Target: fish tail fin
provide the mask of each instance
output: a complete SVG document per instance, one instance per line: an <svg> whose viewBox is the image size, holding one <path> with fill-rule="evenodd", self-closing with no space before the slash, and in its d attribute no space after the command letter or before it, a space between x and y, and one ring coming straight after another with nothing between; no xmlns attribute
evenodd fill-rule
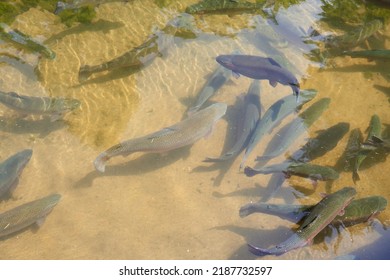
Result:
<svg viewBox="0 0 390 280"><path fill-rule="evenodd" d="M246 244L248 245L248 251L257 256L261 256L268 255L272 254L269 250L257 247L250 244Z"/></svg>
<svg viewBox="0 0 390 280"><path fill-rule="evenodd" d="M105 170L105 163L111 158L104 152L103 151L94 161L94 165L96 170L103 173Z"/></svg>
<svg viewBox="0 0 390 280"><path fill-rule="evenodd" d="M252 168L248 166L247 165L244 169L244 172L246 176L251 177L252 177L258 174L259 172Z"/></svg>
<svg viewBox="0 0 390 280"><path fill-rule="evenodd" d="M83 82L87 80L92 73L90 69L91 67L87 65L80 67L79 74L78 76L79 82Z"/></svg>

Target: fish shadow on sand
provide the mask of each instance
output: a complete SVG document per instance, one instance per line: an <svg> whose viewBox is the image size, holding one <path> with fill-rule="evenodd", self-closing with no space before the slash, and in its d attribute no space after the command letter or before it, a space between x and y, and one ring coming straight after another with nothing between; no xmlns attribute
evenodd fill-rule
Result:
<svg viewBox="0 0 390 280"><path fill-rule="evenodd" d="M390 87L383 86L379 85L374 85L374 87L383 93L389 98L388 100L390 103Z"/></svg>
<svg viewBox="0 0 390 280"><path fill-rule="evenodd" d="M107 33L111 30L120 28L121 27L126 26L121 22L113 22L101 19L97 21L92 23L81 24L71 28L65 30L54 35L45 41L45 44L49 44L54 42L60 40L69 35L76 34L80 34L86 32L100 32Z"/></svg>
<svg viewBox="0 0 390 280"><path fill-rule="evenodd" d="M61 120L52 122L49 117L43 117L42 119L36 120L19 119L11 118L6 118L0 115L0 130L6 132L14 133L19 134L39 134L39 137L43 138L52 132L66 127L66 123Z"/></svg>
<svg viewBox="0 0 390 280"><path fill-rule="evenodd" d="M88 187L92 186L92 182L97 178L107 176L118 176L139 175L144 174L155 171L161 168L168 166L181 159L187 158L190 154L190 150L191 146L187 146L171 151L166 155L161 155L157 153L148 153L141 156L135 159L130 159L126 162L119 164L108 164L104 173L99 172L95 170L91 172L84 177L75 184L74 188ZM126 161L126 157L120 157L125 161ZM91 167L93 164L91 161Z"/></svg>
<svg viewBox="0 0 390 280"><path fill-rule="evenodd" d="M293 232L288 228L280 226L278 228L271 230L267 230L255 229L247 227L242 227L231 225L225 226L220 226L212 228L214 230L227 230L239 235L243 237L246 243L252 244L257 246L262 245L260 246L268 247L279 243L283 241L283 238L287 238ZM233 260L253 260L259 258L248 251L248 246L245 244L235 250L228 259ZM286 233L286 237L283 237L284 233Z"/></svg>

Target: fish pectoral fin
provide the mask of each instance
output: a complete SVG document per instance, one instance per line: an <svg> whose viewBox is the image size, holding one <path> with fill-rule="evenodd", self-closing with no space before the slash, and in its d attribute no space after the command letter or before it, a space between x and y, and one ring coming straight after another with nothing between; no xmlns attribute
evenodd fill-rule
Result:
<svg viewBox="0 0 390 280"><path fill-rule="evenodd" d="M345 214L345 210L343 209L339 211L341 212L338 213L338 216L343 216Z"/></svg>
<svg viewBox="0 0 390 280"><path fill-rule="evenodd" d="M46 216L39 218L35 223L36 227L39 228L44 224L46 217Z"/></svg>
<svg viewBox="0 0 390 280"><path fill-rule="evenodd" d="M277 81L271 80L269 80L269 84L273 87L276 87L277 85Z"/></svg>
<svg viewBox="0 0 390 280"><path fill-rule="evenodd" d="M234 78L238 79L240 76L240 74L238 72L232 71L232 74Z"/></svg>

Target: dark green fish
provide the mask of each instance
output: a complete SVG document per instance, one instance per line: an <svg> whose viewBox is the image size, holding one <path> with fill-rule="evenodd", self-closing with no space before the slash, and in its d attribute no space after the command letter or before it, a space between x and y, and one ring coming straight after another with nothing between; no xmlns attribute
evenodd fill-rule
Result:
<svg viewBox="0 0 390 280"><path fill-rule="evenodd" d="M360 177L358 173L359 169L359 168L362 163L371 152L376 149L374 146L363 146L361 145L360 149L355 159L355 161L352 176L354 182L356 183L357 180L360 180ZM381 122L379 116L375 114L371 118L368 130L368 136L367 134L366 142L371 141L372 137L375 137L380 138L381 136Z"/></svg>
<svg viewBox="0 0 390 280"><path fill-rule="evenodd" d="M297 248L302 247L310 243L316 235L332 222L338 215L342 214L346 206L350 204L356 194L356 190L351 187L344 187L344 188L323 198L318 204L314 206L310 213L304 220L296 232L285 241L276 246L269 249L264 249L248 244L250 253L261 256L271 254L274 255L280 255Z"/></svg>
<svg viewBox="0 0 390 280"><path fill-rule="evenodd" d="M43 198L24 204L8 211L0 214L0 238L19 231L31 225L36 224L41 225L45 218L52 210L55 205L60 201L61 195L57 194L53 194Z"/></svg>
<svg viewBox="0 0 390 280"><path fill-rule="evenodd" d="M62 117L67 113L74 110L80 106L80 101L75 99L60 98L40 97L35 97L19 95L17 93L11 92L7 93L0 91L0 102L6 106L23 114L29 114L46 115L50 116L51 120L53 121L57 120Z"/></svg>
<svg viewBox="0 0 390 280"><path fill-rule="evenodd" d="M206 158L205 162L216 162L228 160L236 157L245 147L248 142L249 138L253 132L256 125L259 119L261 114L260 95L260 83L258 80L254 80L251 84L247 94L244 98L244 104L243 108L242 117L238 126L237 133L237 137L234 145L228 151L218 158Z"/></svg>
<svg viewBox="0 0 390 280"><path fill-rule="evenodd" d="M240 165L240 169L242 169L249 155L264 136L269 133L286 117L295 111L299 110L300 107L312 99L316 96L317 92L316 90L302 90L300 93L300 99L297 104L295 97L290 95L283 98L279 100L272 105L270 107L259 121L256 126L254 131L250 139L244 155Z"/></svg>
<svg viewBox="0 0 390 280"><path fill-rule="evenodd" d="M343 35L337 36L331 36L327 38L325 43L326 47L333 48L337 50L348 49L356 46L363 42L367 39L373 35L383 27L382 21L375 19L350 32Z"/></svg>
<svg viewBox="0 0 390 280"><path fill-rule="evenodd" d="M54 10L54 14L58 14L62 12L64 10L75 9L80 8L84 6L91 5L95 6L106 3L117 2L127 2L130 0L75 0L71 3L62 2L62 1L57 2L55 12Z"/></svg>
<svg viewBox="0 0 390 280"><path fill-rule="evenodd" d="M381 196L372 196L354 200L344 209L344 215L338 215L332 222L333 225L339 225L350 226L368 221L370 219L386 209L387 205L387 200ZM302 220L302 218L310 214L315 205L292 205L278 204L256 203L250 203L240 208L239 213L240 217L245 217L254 213L263 213L277 216L284 219L297 223Z"/></svg>
<svg viewBox="0 0 390 280"><path fill-rule="evenodd" d="M322 114L328 107L330 103L330 98L322 98L313 104L299 115L299 116L285 126L272 138L262 156L257 157L256 161L259 161L258 165L263 165L271 159L276 157L280 155L286 151L294 141L308 129Z"/></svg>
<svg viewBox="0 0 390 280"><path fill-rule="evenodd" d="M231 71L219 65L210 78L205 84L201 90L198 95L198 98L194 106L193 106L188 110L188 114L190 114L194 113L199 110L206 101L215 94L216 91L220 88L230 79L231 75Z"/></svg>
<svg viewBox="0 0 390 280"><path fill-rule="evenodd" d="M325 130L319 131L318 135L314 138L309 139L306 144L292 155L289 158L296 161L308 162L313 160L322 156L337 146L338 143L348 131L350 126L349 123L341 122Z"/></svg>
<svg viewBox="0 0 390 280"><path fill-rule="evenodd" d="M163 29L156 32L151 36L140 46L136 47L120 56L102 64L93 66L89 65L82 66L79 71L79 81L84 81L89 78L90 75L105 71L112 71L116 69L125 68L134 69L134 71L138 71L151 63L157 57L162 55L167 52L169 46L173 44L174 35L185 30L191 30L193 26L193 17L187 14L181 14L181 15L170 21Z"/></svg>
<svg viewBox="0 0 390 280"><path fill-rule="evenodd" d="M174 125L145 136L128 140L119 144L115 145L102 153L95 159L94 164L97 171L104 172L106 162L112 157L120 155L125 156L135 152L150 152L159 153L190 145L211 132L212 128L219 119L226 113L227 105L223 103L216 103L193 114L186 119Z"/></svg>
<svg viewBox="0 0 390 280"><path fill-rule="evenodd" d="M46 46L38 42L26 35L19 31L14 30L4 23L0 23L0 39L11 43L17 46L17 47L25 49L32 52L37 52L41 54L50 59L54 59L56 55L55 52L50 49Z"/></svg>
<svg viewBox="0 0 390 280"><path fill-rule="evenodd" d="M288 177L295 175L300 177L309 178L314 181L321 180L319 181L335 180L339 178L339 174L333 169L329 167L311 164L299 162L283 162L283 163L266 166L258 169L251 168L247 166L244 170L244 173L249 177L255 176L257 174L269 174L279 172L284 173Z"/></svg>
<svg viewBox="0 0 390 280"><path fill-rule="evenodd" d="M10 157L0 164L0 200L6 193L11 193L18 183L20 179L18 179L27 163L28 163L32 155L32 149L27 149L22 151Z"/></svg>
<svg viewBox="0 0 390 280"><path fill-rule="evenodd" d="M390 50L365 50L363 51L347 51L343 52L343 54L354 58L358 58L377 59L390 59Z"/></svg>
<svg viewBox="0 0 390 280"><path fill-rule="evenodd" d="M203 0L196 4L187 7L185 11L186 13L193 14L216 13L242 12L252 12L261 11L263 7L265 1L258 3L259 2L253 3L241 0Z"/></svg>

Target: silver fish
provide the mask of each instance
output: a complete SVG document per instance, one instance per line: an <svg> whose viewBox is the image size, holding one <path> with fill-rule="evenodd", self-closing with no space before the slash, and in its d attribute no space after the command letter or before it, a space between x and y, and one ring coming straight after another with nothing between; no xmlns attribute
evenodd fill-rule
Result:
<svg viewBox="0 0 390 280"><path fill-rule="evenodd" d="M216 162L223 161L234 158L236 156L244 149L260 117L261 112L260 99L260 83L258 80L254 80L251 84L247 94L244 98L245 105L244 106L243 117L241 123L237 132L238 136L234 145L228 151L218 158L206 158L205 162Z"/></svg>
<svg viewBox="0 0 390 280"><path fill-rule="evenodd" d="M57 194L54 194L22 205L1 214L0 215L0 238L16 232L36 223L41 224L43 220L52 210L55 205L60 201L61 195Z"/></svg>
<svg viewBox="0 0 390 280"><path fill-rule="evenodd" d="M19 180L18 179L24 168L29 161L32 155L32 149L28 149L21 151L10 157L0 164L0 198L2 198L6 193L10 193L17 185Z"/></svg>
<svg viewBox="0 0 390 280"><path fill-rule="evenodd" d="M318 91L312 90L302 90L300 96L300 100L297 104L294 96L287 96L281 99L276 102L266 111L264 115L261 119L257 124L253 133L250 139L244 155L240 165L240 169L243 168L247 158L252 151L264 136L268 133L274 128L286 117L290 114L297 110L302 105L309 101L315 97Z"/></svg>
<svg viewBox="0 0 390 280"><path fill-rule="evenodd" d="M52 121L57 120L67 113L78 108L81 104L79 100L74 99L60 98L40 97L36 97L26 96L20 95L14 92L7 93L0 91L0 103L2 103L6 106L23 114L49 115Z"/></svg>
<svg viewBox="0 0 390 280"><path fill-rule="evenodd" d="M303 133L320 117L324 110L328 108L330 102L330 98L322 98L313 104L303 112L296 118L291 122L281 129L272 139L266 149L263 156L257 158L256 160L262 162L257 165L263 165L271 159L280 155L287 150L290 145Z"/></svg>
<svg viewBox="0 0 390 280"><path fill-rule="evenodd" d="M95 167L99 172L104 172L106 161L115 156L121 155L125 156L135 152L151 152L158 153L168 151L192 144L198 140L211 132L213 126L225 113L227 109L227 105L223 103L215 103L206 108L199 111L193 114L186 119L174 125L142 137L131 139L113 146L99 155L94 162Z"/></svg>

